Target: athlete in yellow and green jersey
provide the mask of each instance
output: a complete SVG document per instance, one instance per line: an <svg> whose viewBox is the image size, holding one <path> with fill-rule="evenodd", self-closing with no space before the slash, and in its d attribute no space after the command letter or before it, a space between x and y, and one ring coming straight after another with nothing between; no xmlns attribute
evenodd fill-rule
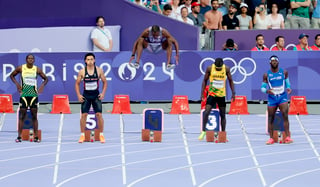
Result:
<svg viewBox="0 0 320 187"><path fill-rule="evenodd" d="M34 65L35 57L31 54L26 55L26 64L17 67L10 75L11 80L15 83L19 93L21 94L20 98L20 102L19 106L20 106L19 112L18 135L16 142L21 142L21 135L25 118L26 117L27 109L30 108L35 139L34 137L34 142L39 142L38 135L38 121L37 117L38 107L38 93L41 93L48 81L47 77L42 70ZM37 75L40 75L43 80L41 85L37 91ZM15 78L16 74L21 74L21 85Z"/></svg>
<svg viewBox="0 0 320 187"><path fill-rule="evenodd" d="M209 115L211 111L212 107L218 104L220 115L222 132L226 133L225 132L226 126L226 116L225 118L226 110L226 103L225 99L226 93L226 80L228 79L229 83L232 93L232 101L235 97L235 92L234 85L230 71L229 67L225 65L222 58L216 58L215 63L208 67L206 70L202 84L201 93L201 100L204 98L203 93L208 82L209 79L210 81L208 95L202 123L202 131L198 139L202 140L206 134L206 123L207 125Z"/></svg>

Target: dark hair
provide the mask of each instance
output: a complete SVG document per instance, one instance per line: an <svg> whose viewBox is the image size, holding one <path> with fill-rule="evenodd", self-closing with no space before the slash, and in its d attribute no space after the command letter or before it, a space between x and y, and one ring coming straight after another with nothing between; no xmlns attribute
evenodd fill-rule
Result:
<svg viewBox="0 0 320 187"><path fill-rule="evenodd" d="M215 61L215 66L217 67L221 67L224 63L222 58L216 58Z"/></svg>
<svg viewBox="0 0 320 187"><path fill-rule="evenodd" d="M219 1L217 0L211 0L211 5L213 1Z"/></svg>
<svg viewBox="0 0 320 187"><path fill-rule="evenodd" d="M95 55L92 53L87 53L84 58L85 61L88 56L93 56L94 60L95 59Z"/></svg>
<svg viewBox="0 0 320 187"><path fill-rule="evenodd" d="M234 43L233 39L229 38L228 40L227 38L226 45L228 47L234 47Z"/></svg>
<svg viewBox="0 0 320 187"><path fill-rule="evenodd" d="M279 42L279 39L282 38L284 39L284 36L278 36L275 38L275 42Z"/></svg>
<svg viewBox="0 0 320 187"><path fill-rule="evenodd" d="M315 41L317 38L318 36L319 38L320 34L317 34L315 37Z"/></svg>
<svg viewBox="0 0 320 187"><path fill-rule="evenodd" d="M256 42L259 36L260 38L262 35L263 39L265 37L261 34L257 34L259 35L256 35Z"/></svg>
<svg viewBox="0 0 320 187"><path fill-rule="evenodd" d="M172 10L172 6L169 4L165 4L163 7L164 12L165 11L168 10Z"/></svg>
<svg viewBox="0 0 320 187"><path fill-rule="evenodd" d="M30 55L31 56L34 58L35 58L33 54L30 53L26 55L26 61Z"/></svg>
<svg viewBox="0 0 320 187"><path fill-rule="evenodd" d="M184 8L185 9L188 11L188 8L185 6L183 6L180 10L180 14Z"/></svg>
<svg viewBox="0 0 320 187"><path fill-rule="evenodd" d="M99 19L101 19L102 18L105 22L105 18L102 16L98 16L96 19L96 23L98 23Z"/></svg>
<svg viewBox="0 0 320 187"><path fill-rule="evenodd" d="M151 29L151 32L155 33L156 32L160 32L160 27L157 25L153 25Z"/></svg>

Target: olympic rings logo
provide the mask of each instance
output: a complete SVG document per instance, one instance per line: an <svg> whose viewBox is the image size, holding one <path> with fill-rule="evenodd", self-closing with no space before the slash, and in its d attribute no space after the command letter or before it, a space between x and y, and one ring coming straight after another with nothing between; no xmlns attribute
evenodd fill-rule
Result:
<svg viewBox="0 0 320 187"><path fill-rule="evenodd" d="M256 69L256 64L255 60L249 57L242 58L238 64L233 58L229 57L225 57L227 58L223 58L224 63L231 61L233 64L232 68L231 66L230 69L231 75L233 75L238 71L243 77L241 80L237 81L233 80L234 84L241 84L245 81L247 77L252 75L255 73ZM200 72L203 74L205 74L205 72L202 68L203 63L204 63L207 61L212 61L214 64L215 60L212 58L208 57L203 59L202 60L199 65ZM252 63L252 69L247 71L242 65L242 63L247 62L247 61L251 63ZM251 72L248 72L249 71Z"/></svg>

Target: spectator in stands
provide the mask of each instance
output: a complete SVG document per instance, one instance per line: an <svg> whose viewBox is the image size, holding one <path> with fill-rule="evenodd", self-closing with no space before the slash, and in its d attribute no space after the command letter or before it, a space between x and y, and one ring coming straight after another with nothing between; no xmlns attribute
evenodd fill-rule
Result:
<svg viewBox="0 0 320 187"><path fill-rule="evenodd" d="M192 8L192 13L188 14L188 18L192 20L195 26L197 26L201 28L203 27L203 23L205 20L204 15L200 14L200 4L196 2L195 2L191 4Z"/></svg>
<svg viewBox="0 0 320 187"><path fill-rule="evenodd" d="M179 6L184 5L186 0L180 0L179 5Z"/></svg>
<svg viewBox="0 0 320 187"><path fill-rule="evenodd" d="M253 19L254 29L268 29L268 25L270 25L268 18L267 20L266 11L265 4L260 4L259 6L255 8L255 14Z"/></svg>
<svg viewBox="0 0 320 187"><path fill-rule="evenodd" d="M143 31L135 42L133 46L132 53L131 57L129 61L129 65L132 66L137 69L140 67L140 60L143 49L146 49L152 53L157 53L161 51L162 50L166 50L167 54L167 69L171 69L175 67L175 64L172 64L171 61L172 49L173 49L172 45L174 45L176 51L175 62L177 64L178 64L179 58L179 47L178 43L174 37L165 29L157 25L153 25L153 26L147 28ZM137 56L136 59L135 56ZM133 61L135 59L134 63Z"/></svg>
<svg viewBox="0 0 320 187"><path fill-rule="evenodd" d="M163 8L159 1L161 0L150 0L148 4L147 3L146 7L152 10L161 14L162 14L162 10Z"/></svg>
<svg viewBox="0 0 320 187"><path fill-rule="evenodd" d="M239 29L242 30L246 30L250 29L250 31L253 27L252 21L252 17L247 14L248 10L248 5L244 3L241 3L240 7L241 13L240 15L237 15L237 17L239 21Z"/></svg>
<svg viewBox="0 0 320 187"><path fill-rule="evenodd" d="M301 33L299 36L299 44L296 45L293 49L293 50L298 51L308 51L312 50L310 46L309 48L308 41L309 35L305 34L306 33Z"/></svg>
<svg viewBox="0 0 320 187"><path fill-rule="evenodd" d="M238 15L238 9L240 6L243 0L229 0L230 4L227 5L230 6L228 5L233 4L236 6L237 10L236 15Z"/></svg>
<svg viewBox="0 0 320 187"><path fill-rule="evenodd" d="M222 50L227 51L236 51L238 50L238 46L235 42L234 44L234 40L230 38L228 39L227 39L225 43L223 45Z"/></svg>
<svg viewBox="0 0 320 187"><path fill-rule="evenodd" d="M224 30L239 30L239 21L237 17L235 15L236 11L237 13L237 8L235 4L233 4L229 5L229 7L228 14L224 16L223 17L222 26Z"/></svg>
<svg viewBox="0 0 320 187"><path fill-rule="evenodd" d="M312 0L298 0L300 1L294 0L290 0L290 3L292 11L292 15L291 19L292 23L292 29L306 29L310 28L309 10L310 2Z"/></svg>
<svg viewBox="0 0 320 187"><path fill-rule="evenodd" d="M311 28L316 29L320 29L320 5L319 0L312 0L312 4L314 8L312 15L311 24Z"/></svg>
<svg viewBox="0 0 320 187"><path fill-rule="evenodd" d="M320 34L317 34L315 37L315 43L312 47L311 45L312 50L316 51L319 50L320 50Z"/></svg>
<svg viewBox="0 0 320 187"><path fill-rule="evenodd" d="M144 8L143 2L140 0L134 0L134 4L136 4L140 6L143 6Z"/></svg>
<svg viewBox="0 0 320 187"><path fill-rule="evenodd" d="M180 0L172 0L172 12L170 16L171 17L175 19L177 19L180 15L180 10L179 6Z"/></svg>
<svg viewBox="0 0 320 187"><path fill-rule="evenodd" d="M186 7L188 11L187 14L188 12L188 14L192 12L191 9L191 4L192 0L186 0L184 4L179 6L180 13L181 13L181 9L182 7Z"/></svg>
<svg viewBox="0 0 320 187"><path fill-rule="evenodd" d="M211 0L212 4L212 9L205 14L204 16L206 21L204 23L207 29L214 30L221 30L222 28L222 13L217 10L219 5L218 2L218 0Z"/></svg>
<svg viewBox="0 0 320 187"><path fill-rule="evenodd" d="M248 6L248 15L249 15L253 18L254 18L255 12L255 8L258 7L262 2L262 4L266 3L266 0L244 0L244 4L245 2Z"/></svg>
<svg viewBox="0 0 320 187"><path fill-rule="evenodd" d="M169 4L165 4L163 7L163 11L162 12L164 16L166 16L170 17L172 14L172 6Z"/></svg>
<svg viewBox="0 0 320 187"><path fill-rule="evenodd" d="M206 33L206 39L205 41L207 42L205 46L206 49L214 49L213 42L214 38L213 37L214 35L212 31L217 30L222 30L222 13L217 10L219 5L218 2L218 0L211 0L212 10L206 12L204 16L205 18L204 26L207 28Z"/></svg>
<svg viewBox="0 0 320 187"><path fill-rule="evenodd" d="M268 49L267 46L264 45L264 36L262 34L258 34L256 37L256 46L251 49L251 51L269 51L269 47Z"/></svg>
<svg viewBox="0 0 320 187"><path fill-rule="evenodd" d="M200 13L204 15L205 15L206 12L211 10L212 9L210 5L210 0L200 0ZM211 3L212 5L212 0Z"/></svg>
<svg viewBox="0 0 320 187"><path fill-rule="evenodd" d="M279 13L284 17L282 18L286 18L287 14L287 11L290 6L290 1L286 0L267 0L267 2L268 12L271 13L272 11L272 4L277 4L278 6L278 13Z"/></svg>
<svg viewBox="0 0 320 187"><path fill-rule="evenodd" d="M221 12L223 16L227 14L228 14L228 9L225 4L225 1L223 0L218 0L219 6L218 11L220 11Z"/></svg>
<svg viewBox="0 0 320 187"><path fill-rule="evenodd" d="M267 18L269 21L270 25L267 27L270 29L284 29L284 20L283 15L278 13L278 5L275 3L273 3L271 9L271 14L269 14L268 13Z"/></svg>
<svg viewBox="0 0 320 187"><path fill-rule="evenodd" d="M287 49L285 47L285 40L283 36L277 36L275 39L276 44L275 45L275 46L271 48L271 51L287 51Z"/></svg>
<svg viewBox="0 0 320 187"><path fill-rule="evenodd" d="M189 18L188 17L188 8L186 7L182 7L181 10L181 16L180 16L176 19L178 20L191 25L194 25L194 22Z"/></svg>
<svg viewBox="0 0 320 187"><path fill-rule="evenodd" d="M290 29L293 28L291 19L292 15L292 11L289 7L287 13L287 15L285 21L285 27L286 29Z"/></svg>
<svg viewBox="0 0 320 187"><path fill-rule="evenodd" d="M96 19L96 23L97 27L92 30L91 35L91 39L93 43L93 51L96 52L108 52L112 50L113 44L112 36L110 31L108 30L110 29L105 28L105 18L102 16L98 16Z"/></svg>

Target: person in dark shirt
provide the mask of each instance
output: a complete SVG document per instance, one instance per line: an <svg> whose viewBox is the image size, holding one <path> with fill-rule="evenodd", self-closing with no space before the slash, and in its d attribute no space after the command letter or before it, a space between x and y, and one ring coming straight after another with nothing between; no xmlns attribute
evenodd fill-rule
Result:
<svg viewBox="0 0 320 187"><path fill-rule="evenodd" d="M224 30L233 30L231 29L239 30L240 26L239 28L239 21L235 14L237 11L237 6L234 4L230 4L229 7L228 14L224 15L223 17L222 26Z"/></svg>

